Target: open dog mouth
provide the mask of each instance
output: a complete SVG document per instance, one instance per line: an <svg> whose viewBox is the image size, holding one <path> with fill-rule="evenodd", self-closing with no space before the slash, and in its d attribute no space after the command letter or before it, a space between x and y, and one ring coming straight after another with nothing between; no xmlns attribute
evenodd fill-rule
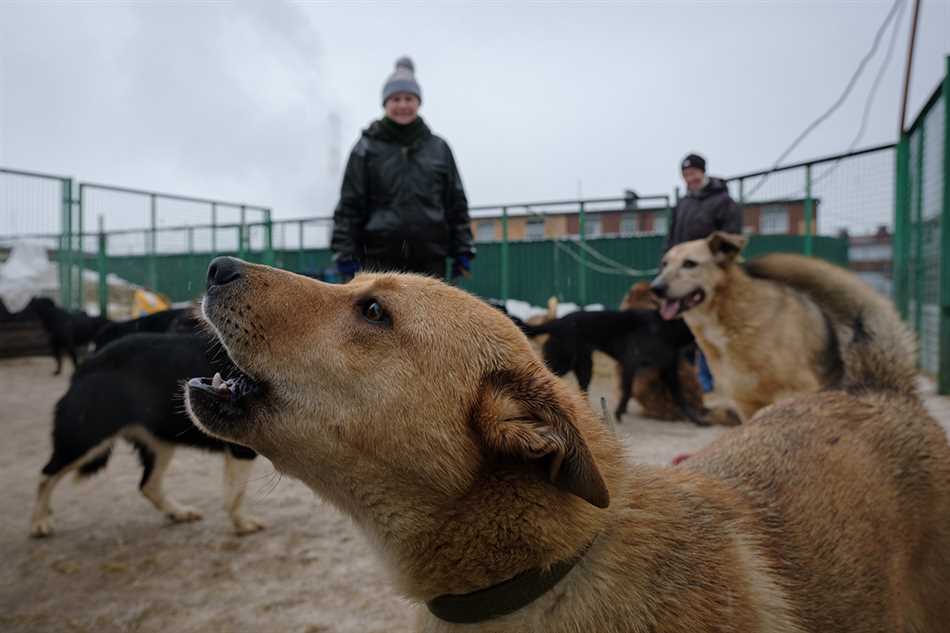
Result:
<svg viewBox="0 0 950 633"><path fill-rule="evenodd" d="M660 307L660 314L663 319L670 320L675 318L690 309L702 303L705 299L705 293L702 289L698 289L685 296L677 299L669 298L662 299Z"/></svg>
<svg viewBox="0 0 950 633"><path fill-rule="evenodd" d="M201 397L206 406L211 406L216 414L224 418L234 418L245 417L253 403L266 394L267 388L265 383L256 380L244 373L236 369L237 376L225 380L219 372L210 378L206 377L192 378L187 382L190 395Z"/></svg>

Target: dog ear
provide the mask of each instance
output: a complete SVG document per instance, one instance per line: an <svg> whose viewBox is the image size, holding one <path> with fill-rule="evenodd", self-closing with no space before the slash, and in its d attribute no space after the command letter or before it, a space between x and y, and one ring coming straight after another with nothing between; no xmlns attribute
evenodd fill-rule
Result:
<svg viewBox="0 0 950 633"><path fill-rule="evenodd" d="M734 261L746 244L747 240L745 236L737 234L728 233L720 231L716 231L709 235L706 239L710 252L714 255L717 261L728 262Z"/></svg>
<svg viewBox="0 0 950 633"><path fill-rule="evenodd" d="M574 423L575 413L571 404L558 395L552 377L538 369L521 372L509 371L494 373L485 379L474 415L474 423L488 452L501 460L543 464L550 482L559 488L601 508L609 506L609 492L586 443Z"/></svg>

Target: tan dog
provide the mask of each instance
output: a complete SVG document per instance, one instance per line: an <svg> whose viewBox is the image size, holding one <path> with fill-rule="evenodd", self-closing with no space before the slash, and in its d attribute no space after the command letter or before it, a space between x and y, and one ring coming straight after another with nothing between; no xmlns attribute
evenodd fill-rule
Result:
<svg viewBox="0 0 950 633"><path fill-rule="evenodd" d="M854 336L856 327L880 334L875 342L892 353L908 344L892 325L898 319L891 303L850 272L818 259L788 254L775 254L757 258L741 266L735 262L746 241L742 236L718 232L705 239L678 244L664 255L660 272L651 287L662 299L661 314L666 318L684 317L710 365L719 392L735 402L743 419L749 419L757 410L783 398L838 385L861 359L849 359L849 343Z"/></svg>
<svg viewBox="0 0 950 633"><path fill-rule="evenodd" d="M633 397L643 408L642 416L661 420L685 420L681 407L677 406L669 389L662 379L660 369L653 367L638 370L635 377L632 392ZM702 390L698 380L695 366L685 358L679 361L678 372L684 398L689 407L697 411L704 411ZM641 281L632 285L620 305L620 310L636 309L659 310L659 301L652 295L649 282ZM622 366L617 362L617 377L622 381ZM706 416L708 421L719 422L719 416ZM621 393L624 387L621 383L620 387Z"/></svg>
<svg viewBox="0 0 950 633"><path fill-rule="evenodd" d="M421 607L417 629L428 633L462 631L502 633L739 632L799 633L942 632L950 618L950 447L915 395L914 348L877 347L874 328L852 340L852 358L864 360L838 391L806 396L762 411L754 424L738 427L676 469L628 464L619 443L577 391L557 380L531 351L526 339L505 315L464 292L427 277L365 273L346 285L331 285L266 267L221 257L212 264L204 314L246 376L234 381L195 378L187 386L187 407L196 423L213 435L249 445L352 516L371 541L401 592ZM911 340L895 320L892 335Z"/></svg>

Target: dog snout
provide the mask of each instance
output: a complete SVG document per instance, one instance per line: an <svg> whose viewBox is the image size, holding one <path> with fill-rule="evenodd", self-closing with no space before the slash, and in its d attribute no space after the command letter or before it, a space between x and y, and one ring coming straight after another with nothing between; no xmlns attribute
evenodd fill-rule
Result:
<svg viewBox="0 0 950 633"><path fill-rule="evenodd" d="M650 285L650 291L657 297L661 298L665 297L668 290L667 284L659 279L655 279Z"/></svg>
<svg viewBox="0 0 950 633"><path fill-rule="evenodd" d="M207 285L209 289L213 286L222 286L237 280L242 276L243 262L235 258L223 256L214 259L209 266L208 273Z"/></svg>

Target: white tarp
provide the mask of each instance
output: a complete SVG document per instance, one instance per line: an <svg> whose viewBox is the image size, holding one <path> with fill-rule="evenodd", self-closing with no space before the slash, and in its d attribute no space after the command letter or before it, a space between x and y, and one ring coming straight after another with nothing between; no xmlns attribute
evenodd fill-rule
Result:
<svg viewBox="0 0 950 633"><path fill-rule="evenodd" d="M37 296L57 297L58 293L58 270L48 259L46 246L41 243L23 240L19 240L13 244L8 260L0 266L0 300L10 313L16 313L26 308L31 298Z"/></svg>

